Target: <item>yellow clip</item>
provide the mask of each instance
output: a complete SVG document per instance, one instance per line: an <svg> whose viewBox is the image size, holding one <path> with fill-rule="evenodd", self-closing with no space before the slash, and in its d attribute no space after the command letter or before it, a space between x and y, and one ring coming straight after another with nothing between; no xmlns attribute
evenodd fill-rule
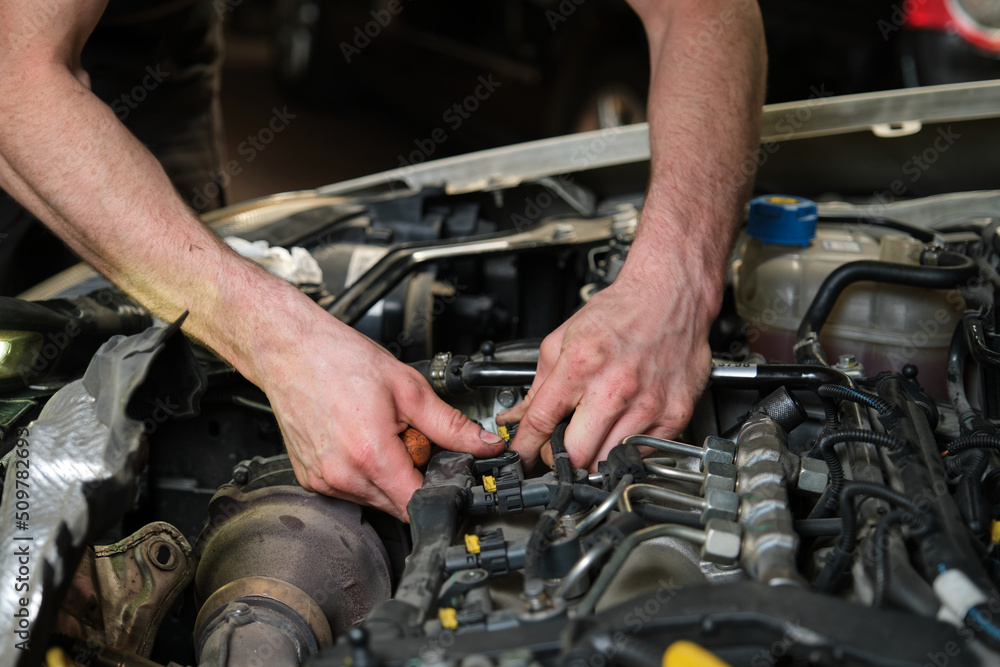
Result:
<svg viewBox="0 0 1000 667"><path fill-rule="evenodd" d="M509 442L511 437L507 426L503 425L498 425L497 431L499 436L505 441Z"/></svg>
<svg viewBox="0 0 1000 667"><path fill-rule="evenodd" d="M705 649L692 642L681 640L670 645L663 655L662 660L662 667L731 667L726 663Z"/></svg>
<svg viewBox="0 0 1000 667"><path fill-rule="evenodd" d="M1000 521L993 521L991 525L991 539L992 543L1000 543Z"/></svg>
<svg viewBox="0 0 1000 667"><path fill-rule="evenodd" d="M468 553L472 554L476 554L480 553L480 545L478 536L474 534L466 534L464 538L465 540L465 545Z"/></svg>
<svg viewBox="0 0 1000 667"><path fill-rule="evenodd" d="M483 475L483 482L484 490L491 493L497 490L495 478L493 476Z"/></svg>
<svg viewBox="0 0 1000 667"><path fill-rule="evenodd" d="M454 608L439 608L439 619L443 628L449 630L454 630L458 628L457 613Z"/></svg>

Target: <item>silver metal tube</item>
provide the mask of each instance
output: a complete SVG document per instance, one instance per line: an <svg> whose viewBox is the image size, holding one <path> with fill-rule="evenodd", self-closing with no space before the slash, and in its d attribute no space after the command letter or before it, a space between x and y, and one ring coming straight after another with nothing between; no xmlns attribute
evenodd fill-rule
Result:
<svg viewBox="0 0 1000 667"><path fill-rule="evenodd" d="M604 558L614 547L613 543L606 540L602 540L582 557L573 567L563 580L558 590L554 593L554 597L564 599L566 596L587 573L592 566Z"/></svg>
<svg viewBox="0 0 1000 667"><path fill-rule="evenodd" d="M626 488L632 483L634 477L630 474L625 474L616 487L608 497L604 499L600 505L577 523L576 528L578 534L582 535L586 533L598 524L620 501L624 496Z"/></svg>
<svg viewBox="0 0 1000 667"><path fill-rule="evenodd" d="M550 218L524 230L497 233L468 240L405 244L396 246L352 284L337 295L319 302L329 313L344 323L353 324L408 274L424 264L448 259L471 258L540 248L595 244L612 238L611 217L593 219Z"/></svg>
<svg viewBox="0 0 1000 667"><path fill-rule="evenodd" d="M647 471L660 477L699 484L703 483L705 479L705 475L697 472L675 468L651 461L644 461L644 466Z"/></svg>
<svg viewBox="0 0 1000 667"><path fill-rule="evenodd" d="M633 444L639 446L647 446L662 451L688 457L703 458L705 453L705 449L701 447L646 435L632 435L622 439L622 444Z"/></svg>
<svg viewBox="0 0 1000 667"><path fill-rule="evenodd" d="M638 545L647 540L659 537L674 537L690 541L699 546L705 544L705 531L689 527L671 524L648 527L638 531L626 538L616 550L610 561L607 563L581 603L575 608L574 617L581 617L591 614L601 597L623 565L630 554ZM631 488L645 485L633 485Z"/></svg>
<svg viewBox="0 0 1000 667"><path fill-rule="evenodd" d="M660 502L678 505L688 508L705 509L707 505L705 499L667 489L650 484L632 484L625 490L624 498L631 500L637 497Z"/></svg>

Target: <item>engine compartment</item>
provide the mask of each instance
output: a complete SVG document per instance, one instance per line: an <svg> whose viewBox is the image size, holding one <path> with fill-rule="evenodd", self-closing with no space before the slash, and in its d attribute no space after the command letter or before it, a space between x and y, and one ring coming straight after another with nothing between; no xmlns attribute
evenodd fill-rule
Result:
<svg viewBox="0 0 1000 667"><path fill-rule="evenodd" d="M556 469L527 471L512 451L488 460L436 450L409 508L409 527L382 513L305 491L296 484L267 398L211 353L190 343L93 275L81 274L1 305L5 345L0 423L5 439L2 540L31 534L37 547L24 598L3 599L10 624L3 651L19 649L19 609L31 611L29 664L53 646L81 664L318 665L859 665L994 664L1000 654L1000 550L1000 438L1000 344L995 335L995 294L1000 285L999 194L979 191L883 205L820 204L815 239L793 247L742 235L733 254L726 302L712 332L711 380L687 429L675 442L636 434L622 441L596 473L572 469L558 451L573 444L553 435ZM299 286L317 302L421 371L438 394L489 430L505 435L495 416L520 401L533 378L540 340L613 279L627 256L643 202L634 167L601 173L602 188L579 176L457 192L446 187L340 195L306 192L229 208L208 221L222 235L307 250L322 271L323 281ZM29 530L9 520L29 500L35 504ZM109 391L121 409L110 418L99 416ZM102 459L106 471L71 465L82 457ZM100 346L116 332L135 342ZM7 555L0 568L16 575L18 563ZM141 372L128 365L145 354Z"/></svg>

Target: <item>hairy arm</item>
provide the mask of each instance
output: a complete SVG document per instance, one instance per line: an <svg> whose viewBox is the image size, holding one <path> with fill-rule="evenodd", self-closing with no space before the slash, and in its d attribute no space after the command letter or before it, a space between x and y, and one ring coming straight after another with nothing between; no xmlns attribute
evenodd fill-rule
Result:
<svg viewBox="0 0 1000 667"><path fill-rule="evenodd" d="M96 269L163 318L173 319L188 310L184 329L210 346L269 395L299 481L307 488L380 507L405 519L405 504L421 481L397 435L411 424L443 446L484 454L496 452L497 439L436 398L421 376L368 339L340 323L291 286L235 254L194 216L177 194L154 156L121 124L111 109L90 92L88 78L78 65L81 50L105 8L106 0L49 0L42 4L0 0L0 184Z"/></svg>
<svg viewBox="0 0 1000 667"><path fill-rule="evenodd" d="M708 344L708 331L721 306L725 269L732 237L752 185L758 142L766 59L762 25L757 4L751 0L629 0L643 21L649 41L652 71L648 109L652 158L651 179L635 242L617 280L543 341L537 376L525 401L501 418L521 422L513 446L529 462L534 461L557 423L575 410L565 437L574 466L594 466L624 436L639 432L671 438L685 426L708 377L711 353Z"/></svg>

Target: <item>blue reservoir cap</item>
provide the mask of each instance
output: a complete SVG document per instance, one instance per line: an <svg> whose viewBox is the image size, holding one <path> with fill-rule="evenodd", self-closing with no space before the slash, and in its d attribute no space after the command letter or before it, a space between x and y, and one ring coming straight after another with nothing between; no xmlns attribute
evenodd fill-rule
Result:
<svg viewBox="0 0 1000 667"><path fill-rule="evenodd" d="M747 222L747 233L752 237L760 239L764 243L807 247L815 236L817 223L817 206L815 202L799 197L783 195L766 195L752 199L750 204Z"/></svg>

